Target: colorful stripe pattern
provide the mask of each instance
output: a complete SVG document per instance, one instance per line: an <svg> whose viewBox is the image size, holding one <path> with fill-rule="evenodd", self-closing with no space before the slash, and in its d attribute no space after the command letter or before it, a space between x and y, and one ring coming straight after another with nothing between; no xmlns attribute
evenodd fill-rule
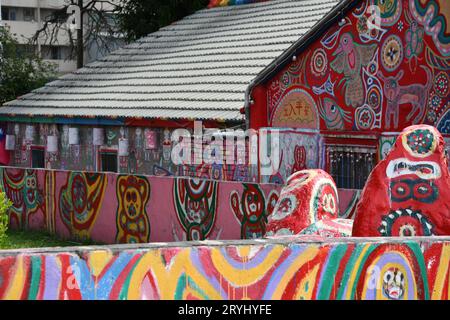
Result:
<svg viewBox="0 0 450 320"><path fill-rule="evenodd" d="M303 243L287 241L262 240L258 243L244 240L240 244L221 242L213 246L203 245L169 247L165 245L113 251L106 249L76 252L64 252L32 253L25 251L12 254L0 253L0 299L86 299L295 299L335 299L339 300L368 299L392 300L429 299L449 299L450 255L450 239L439 240L433 239L421 240L413 239L402 242L369 242L365 239L350 243L337 240L325 243Z"/></svg>

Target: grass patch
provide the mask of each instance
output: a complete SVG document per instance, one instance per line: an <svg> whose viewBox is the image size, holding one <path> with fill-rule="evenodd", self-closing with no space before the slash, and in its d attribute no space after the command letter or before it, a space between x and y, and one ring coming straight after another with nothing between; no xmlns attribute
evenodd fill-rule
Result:
<svg viewBox="0 0 450 320"><path fill-rule="evenodd" d="M61 239L54 235L47 233L48 232L36 231L8 230L6 233L7 237L4 242L5 243L0 243L0 249L19 249L28 248L51 247L66 247L70 246L91 245L100 245L92 241L73 241Z"/></svg>

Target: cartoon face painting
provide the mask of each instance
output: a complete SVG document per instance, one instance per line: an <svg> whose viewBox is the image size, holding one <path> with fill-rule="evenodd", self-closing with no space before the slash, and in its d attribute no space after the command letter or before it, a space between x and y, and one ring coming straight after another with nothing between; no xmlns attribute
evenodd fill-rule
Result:
<svg viewBox="0 0 450 320"><path fill-rule="evenodd" d="M218 183L214 181L195 179L188 179L180 178L174 181L173 196L178 220L185 234L186 240L203 240L207 238L211 232L216 220L217 197L218 187Z"/></svg>
<svg viewBox="0 0 450 320"><path fill-rule="evenodd" d="M243 183L244 189L240 198L238 192L233 192L230 197L231 207L236 217L239 221L241 225L241 239L247 239L260 238L263 236L266 229L267 217L272 211L278 197L277 192L271 192L268 197L266 203L266 198L261 188L257 185Z"/></svg>
<svg viewBox="0 0 450 320"><path fill-rule="evenodd" d="M450 235L450 210L446 199L450 199L450 180L442 135L433 126L421 125L405 128L397 139L392 149L384 160L379 163L372 172L362 193L360 201L357 206L353 232L353 236L417 236ZM375 203L372 199L378 199Z"/></svg>
<svg viewBox="0 0 450 320"><path fill-rule="evenodd" d="M385 272L383 276L383 293L388 299L398 300L403 298L405 287L405 277L399 269L395 268L391 268Z"/></svg>
<svg viewBox="0 0 450 320"><path fill-rule="evenodd" d="M150 228L149 219L146 210L150 195L150 187L149 183L145 177L129 175L131 176L120 176L117 180L117 196L119 200L117 214L117 230L116 241L120 243L144 243L149 241L150 233Z"/></svg>
<svg viewBox="0 0 450 320"><path fill-rule="evenodd" d="M43 192L39 189L36 171L27 169L22 171L18 174L11 172L8 170L0 170L0 176L1 190L5 192L7 197L14 203L10 209L10 214L11 222L15 223L20 228L28 228L29 216L34 213L40 208L45 209L44 204Z"/></svg>
<svg viewBox="0 0 450 320"><path fill-rule="evenodd" d="M90 232L96 221L97 215L100 210L105 193L107 181L107 176L102 174L82 172L72 172L68 175L66 184L62 187L59 198L60 215L64 224L70 232L72 236L82 239L86 239L90 237Z"/></svg>

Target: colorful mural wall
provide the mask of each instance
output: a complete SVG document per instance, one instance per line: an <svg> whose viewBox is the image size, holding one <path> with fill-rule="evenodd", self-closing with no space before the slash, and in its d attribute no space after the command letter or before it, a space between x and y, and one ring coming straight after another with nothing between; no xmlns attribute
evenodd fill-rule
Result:
<svg viewBox="0 0 450 320"><path fill-rule="evenodd" d="M258 182L258 168L247 163L241 164L220 164L178 165L174 164L171 158L172 149L174 144L171 139L174 128L147 127L103 125L94 126L88 125L44 123L22 123L8 122L4 131L12 138L6 152L10 155L9 165L19 167L32 167L33 150L40 151L45 154L42 166L48 169L96 171L111 171L111 168L105 170L102 166L101 154L114 155L117 159L117 163L113 169L115 173L150 174L156 176L178 176L195 177L225 181L235 181ZM209 142L204 141L202 145L204 151ZM182 128L193 134L193 128ZM192 145L191 153L194 153L194 145Z"/></svg>
<svg viewBox="0 0 450 320"><path fill-rule="evenodd" d="M66 238L79 239L90 239L104 243L133 243L212 239L234 239L263 237L267 220L278 200L281 184L257 184L208 180L107 173L97 173L0 167L0 190L5 191L13 206L10 210L11 224L12 228L46 230ZM340 218L351 218L360 193L358 190L339 190L340 204Z"/></svg>
<svg viewBox="0 0 450 320"><path fill-rule="evenodd" d="M274 133L277 133L279 138L279 168L274 174L268 175L260 174L260 181L264 183L275 183L284 184L289 176L293 173L305 169L320 168L324 167L323 143L323 139L317 131L313 131L293 129L281 129L263 128L264 135L269 136ZM260 162L260 168L262 165L260 160Z"/></svg>
<svg viewBox="0 0 450 320"><path fill-rule="evenodd" d="M230 243L217 241L213 243L202 242L148 245L133 245L125 247L101 247L45 251L39 250L0 251L0 299L27 299L31 300L52 299L182 299L186 300L223 299L235 300L250 299L274 299L391 300L448 300L450 296L450 237L410 238L400 241L390 238L382 241L364 238L351 242L340 239L324 242L317 238L302 236L281 240L248 240Z"/></svg>
<svg viewBox="0 0 450 320"><path fill-rule="evenodd" d="M447 0L424 1L420 0L363 0L337 24L330 28L312 45L266 84L267 96L267 126L312 129L320 129L324 131L370 131L374 132L399 131L405 127L413 124L424 123L434 125L443 133L450 133L450 6ZM376 25L377 16L373 8L378 8L380 25Z"/></svg>

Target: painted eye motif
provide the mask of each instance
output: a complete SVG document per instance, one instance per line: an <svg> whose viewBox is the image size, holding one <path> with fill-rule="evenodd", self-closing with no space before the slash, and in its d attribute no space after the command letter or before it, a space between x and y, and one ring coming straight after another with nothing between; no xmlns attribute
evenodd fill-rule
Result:
<svg viewBox="0 0 450 320"><path fill-rule="evenodd" d="M344 38L343 41L344 44L347 44L348 43L348 39L346 38Z"/></svg>
<svg viewBox="0 0 450 320"><path fill-rule="evenodd" d="M394 273L392 271L388 271L384 274L384 278L383 279L385 283L391 283L394 279Z"/></svg>
<svg viewBox="0 0 450 320"><path fill-rule="evenodd" d="M399 164L398 162L397 168L400 170L405 169L407 168L407 164L404 162L400 162Z"/></svg>
<svg viewBox="0 0 450 320"><path fill-rule="evenodd" d="M336 107L337 106L333 105L331 107L331 112L334 113L336 112Z"/></svg>
<svg viewBox="0 0 450 320"><path fill-rule="evenodd" d="M424 167L422 167L418 170L423 174L432 174L433 172L432 168Z"/></svg>
<svg viewBox="0 0 450 320"><path fill-rule="evenodd" d="M398 272L395 278L396 283L399 284L403 283L403 278L404 278L403 274L399 272L399 274Z"/></svg>

